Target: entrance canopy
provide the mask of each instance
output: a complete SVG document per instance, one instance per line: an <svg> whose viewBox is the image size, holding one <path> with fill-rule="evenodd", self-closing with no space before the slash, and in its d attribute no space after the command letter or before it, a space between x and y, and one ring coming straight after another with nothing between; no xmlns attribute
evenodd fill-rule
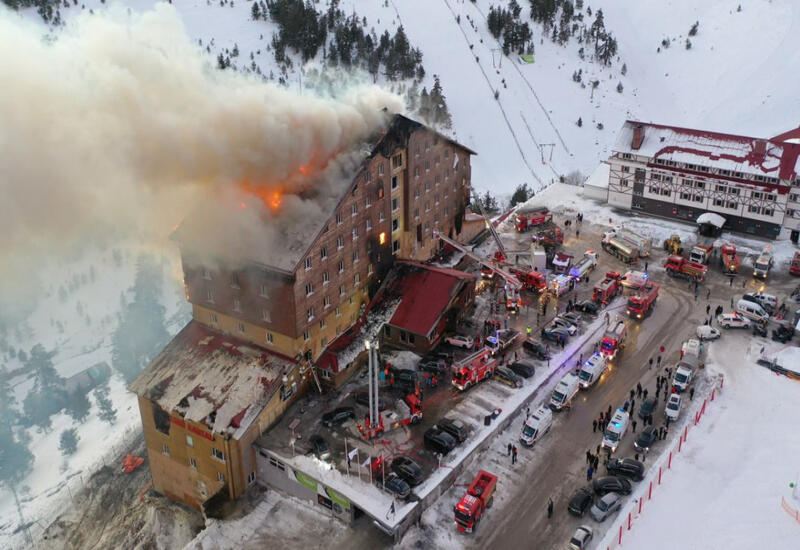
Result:
<svg viewBox="0 0 800 550"><path fill-rule="evenodd" d="M702 214L697 218L696 222L699 224L709 224L714 226L719 229L723 227L726 221L725 217L715 213L707 212Z"/></svg>

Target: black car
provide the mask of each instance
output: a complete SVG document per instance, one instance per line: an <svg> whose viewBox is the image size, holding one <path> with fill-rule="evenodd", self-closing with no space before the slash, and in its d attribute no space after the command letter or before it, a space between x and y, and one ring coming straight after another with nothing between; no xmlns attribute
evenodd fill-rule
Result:
<svg viewBox="0 0 800 550"><path fill-rule="evenodd" d="M341 424L346 421L355 418L355 413L353 407L340 407L322 415L322 422L326 427L330 427Z"/></svg>
<svg viewBox="0 0 800 550"><path fill-rule="evenodd" d="M408 457L404 456L399 456L391 462L391 470L412 487L418 485L423 481L424 477L422 469L415 461Z"/></svg>
<svg viewBox="0 0 800 550"><path fill-rule="evenodd" d="M522 346L525 351L531 355L539 359L544 360L548 359L549 355L547 350L547 346L541 342L531 338L527 338L523 343Z"/></svg>
<svg viewBox="0 0 800 550"><path fill-rule="evenodd" d="M525 378L530 378L535 374L535 370L534 366L526 362L521 361L512 363L509 367L514 373Z"/></svg>
<svg viewBox="0 0 800 550"><path fill-rule="evenodd" d="M648 396L641 405L639 411L638 416L641 418L645 418L646 416L654 414L658 401L656 397L652 396Z"/></svg>
<svg viewBox="0 0 800 550"><path fill-rule="evenodd" d="M641 481L644 477L644 473L645 471L643 463L630 458L616 458L607 463L606 466L607 470L610 475L621 476L637 481Z"/></svg>
<svg viewBox="0 0 800 550"><path fill-rule="evenodd" d="M646 426L639 434L637 438L634 442L635 451L647 453L652 445L657 439L657 432L655 426Z"/></svg>
<svg viewBox="0 0 800 550"><path fill-rule="evenodd" d="M575 303L574 308L577 311L594 315L598 313L600 308L600 304L596 302L589 300L586 300Z"/></svg>
<svg viewBox="0 0 800 550"><path fill-rule="evenodd" d="M309 441L311 446L311 450L318 459L322 460L330 460L330 451L329 447L327 443L321 435L315 434L310 436Z"/></svg>
<svg viewBox="0 0 800 550"><path fill-rule="evenodd" d="M781 325L772 331L772 340L782 342L780 343L785 343L792 339L794 332L794 328Z"/></svg>
<svg viewBox="0 0 800 550"><path fill-rule="evenodd" d="M521 388L523 384L522 380L515 372L508 368L502 367L497 367L494 374L494 379L513 388Z"/></svg>
<svg viewBox="0 0 800 550"><path fill-rule="evenodd" d="M587 486L582 487L575 492L571 498L568 505L568 512L573 515L578 517L582 517L587 509L592 505L594 494L591 486L587 485Z"/></svg>
<svg viewBox="0 0 800 550"><path fill-rule="evenodd" d="M631 493L632 489L630 481L624 478L616 476L605 476L594 479L592 483L592 487L595 493L602 496L608 493L615 493L623 495L627 495Z"/></svg>
<svg viewBox="0 0 800 550"><path fill-rule="evenodd" d="M439 454L445 455L451 451L457 444L456 440L446 432L436 427L432 427L425 432L424 437L424 443L425 447Z"/></svg>
<svg viewBox="0 0 800 550"><path fill-rule="evenodd" d="M401 478L397 474L391 473L382 478L377 480L378 487L391 494L403 499L407 499L411 492L409 485Z"/></svg>
<svg viewBox="0 0 800 550"><path fill-rule="evenodd" d="M468 430L462 421L458 420L454 420L447 418L439 419L437 426L443 431L455 438L458 443L465 441L468 435Z"/></svg>
<svg viewBox="0 0 800 550"><path fill-rule="evenodd" d="M369 393L365 391L366 392L359 392L355 394L355 401L356 403L365 407L369 407ZM382 398L378 398L378 404L379 410L385 410L386 406Z"/></svg>
<svg viewBox="0 0 800 550"><path fill-rule="evenodd" d="M753 331L753 335L757 336L766 337L768 336L768 331L766 327L766 323L761 323L756 322L752 323Z"/></svg>

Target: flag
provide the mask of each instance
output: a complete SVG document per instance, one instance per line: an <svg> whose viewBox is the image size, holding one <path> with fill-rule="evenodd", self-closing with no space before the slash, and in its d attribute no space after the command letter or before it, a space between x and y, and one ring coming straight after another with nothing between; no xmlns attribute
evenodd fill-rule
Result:
<svg viewBox="0 0 800 550"><path fill-rule="evenodd" d="M348 454L348 458L351 460L358 456L358 448L353 448Z"/></svg>

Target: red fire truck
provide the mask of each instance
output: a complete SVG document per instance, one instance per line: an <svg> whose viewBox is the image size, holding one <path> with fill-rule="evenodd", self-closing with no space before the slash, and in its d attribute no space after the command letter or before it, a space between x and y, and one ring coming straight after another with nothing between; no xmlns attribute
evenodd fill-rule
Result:
<svg viewBox="0 0 800 550"><path fill-rule="evenodd" d="M637 319L641 319L651 311L657 299L660 287L657 283L649 283L643 287L635 294L630 297L628 302L627 311L628 315Z"/></svg>
<svg viewBox="0 0 800 550"><path fill-rule="evenodd" d="M740 262L735 246L731 243L724 243L721 248L720 264L725 274L737 274Z"/></svg>
<svg viewBox="0 0 800 550"><path fill-rule="evenodd" d="M624 346L627 332L627 327L625 322L622 318L618 318L610 324L603 337L600 348L600 353L612 360Z"/></svg>
<svg viewBox="0 0 800 550"><path fill-rule="evenodd" d="M453 364L452 384L459 390L463 391L483 380L487 379L493 375L499 361L492 354L492 350L487 347L480 350Z"/></svg>
<svg viewBox="0 0 800 550"><path fill-rule="evenodd" d="M546 290L546 282L544 274L538 271L531 271L521 266L507 266L507 271L516 276L523 285L530 291L541 292Z"/></svg>
<svg viewBox="0 0 800 550"><path fill-rule="evenodd" d="M524 232L532 228L552 221L552 215L546 207L536 207L528 209L520 209L515 214L515 227L518 232Z"/></svg>
<svg viewBox="0 0 800 550"><path fill-rule="evenodd" d="M616 296L622 292L622 286L620 280L620 274L617 272L607 272L605 278L594 286L592 299L597 302L600 302L606 304Z"/></svg>
<svg viewBox="0 0 800 550"><path fill-rule="evenodd" d="M790 274L795 275L800 275L800 252L795 252L790 264L789 269Z"/></svg>
<svg viewBox="0 0 800 550"><path fill-rule="evenodd" d="M681 256L669 256L664 265L668 275L671 277L678 277L699 282L703 281L708 269L706 265L701 264L690 261Z"/></svg>
<svg viewBox="0 0 800 550"><path fill-rule="evenodd" d="M423 418L423 411L420 399L412 393L405 396L402 400L398 399L395 403L394 409L385 410L380 412L378 425L370 425L368 416L363 426L357 423L357 427L362 435L366 439L370 439L378 436L385 432L404 426L411 424L417 424Z"/></svg>
<svg viewBox="0 0 800 550"><path fill-rule="evenodd" d="M485 513L486 509L491 507L498 479L496 475L480 470L469 486L466 492L461 498L454 508L455 523L459 531L469 533L473 532Z"/></svg>

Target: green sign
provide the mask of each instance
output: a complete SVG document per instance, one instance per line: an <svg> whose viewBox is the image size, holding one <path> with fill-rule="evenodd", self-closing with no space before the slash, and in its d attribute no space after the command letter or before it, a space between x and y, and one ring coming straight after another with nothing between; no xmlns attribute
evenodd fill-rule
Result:
<svg viewBox="0 0 800 550"><path fill-rule="evenodd" d="M341 495L329 488L326 488L326 492L332 501L338 504L345 510L349 510L350 505L350 501Z"/></svg>
<svg viewBox="0 0 800 550"><path fill-rule="evenodd" d="M534 63L534 56L530 54L523 54L519 55L521 61L525 63L532 64Z"/></svg>
<svg viewBox="0 0 800 550"><path fill-rule="evenodd" d="M294 472L296 478L299 483L305 486L311 490L316 494L318 490L318 485L317 481L296 470Z"/></svg>

